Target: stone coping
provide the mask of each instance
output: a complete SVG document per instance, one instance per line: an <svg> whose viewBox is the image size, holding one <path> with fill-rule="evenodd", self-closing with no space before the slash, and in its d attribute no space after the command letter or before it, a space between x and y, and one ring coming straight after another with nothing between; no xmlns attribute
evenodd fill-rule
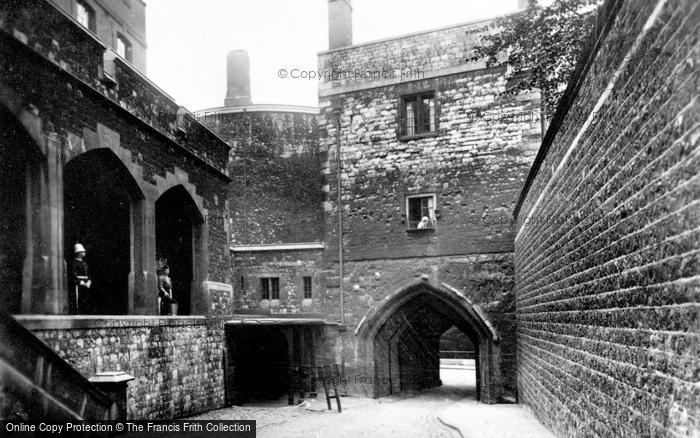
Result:
<svg viewBox="0 0 700 438"><path fill-rule="evenodd" d="M197 326L204 325L220 318L208 318L204 316L184 316L130 315L14 315L12 316L26 328L31 330L87 329L148 327L165 326Z"/></svg>

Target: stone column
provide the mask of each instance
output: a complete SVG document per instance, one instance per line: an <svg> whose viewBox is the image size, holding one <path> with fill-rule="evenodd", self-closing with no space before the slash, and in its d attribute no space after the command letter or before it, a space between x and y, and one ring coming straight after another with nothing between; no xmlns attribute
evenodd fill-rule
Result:
<svg viewBox="0 0 700 438"><path fill-rule="evenodd" d="M66 275L66 264L64 258L63 231L63 166L65 158L56 134L47 135L41 146L46 160L31 169L27 181L28 204L27 209L27 256L25 260L22 313L47 314L68 314ZM41 124L38 118L35 123Z"/></svg>
<svg viewBox="0 0 700 438"><path fill-rule="evenodd" d="M157 315L159 311L157 304L156 246L156 231L155 202L158 197L158 190L154 187L144 187L144 198L134 206L134 212L132 216L134 221L133 232L133 256L134 262L132 271L134 288L133 303L133 314L144 315Z"/></svg>

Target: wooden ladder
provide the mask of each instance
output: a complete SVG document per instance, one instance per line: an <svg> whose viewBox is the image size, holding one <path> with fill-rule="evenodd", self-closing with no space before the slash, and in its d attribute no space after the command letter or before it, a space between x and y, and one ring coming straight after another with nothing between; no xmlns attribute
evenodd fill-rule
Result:
<svg viewBox="0 0 700 438"><path fill-rule="evenodd" d="M318 377L323 383L328 409L332 411L331 398L336 400L338 412L342 412L340 397L337 386L337 383L340 377L339 369L337 363L332 366L330 365L319 366L317 369L318 373ZM332 383L334 395L330 395L329 390L329 378Z"/></svg>

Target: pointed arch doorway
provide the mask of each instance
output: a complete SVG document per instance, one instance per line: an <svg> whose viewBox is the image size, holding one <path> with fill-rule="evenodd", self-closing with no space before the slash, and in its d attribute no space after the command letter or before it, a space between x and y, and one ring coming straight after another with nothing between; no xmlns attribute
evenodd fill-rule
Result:
<svg viewBox="0 0 700 438"><path fill-rule="evenodd" d="M374 396L379 397L417 391L440 385L440 336L454 326L467 336L474 348L476 371L476 398L484 403L497 403L503 400L503 387L500 367L501 361L498 335L485 314L478 305L474 305L464 294L448 285L423 277L419 280L405 285L389 295L361 321L356 331L356 335L364 349L366 363L373 369Z"/></svg>

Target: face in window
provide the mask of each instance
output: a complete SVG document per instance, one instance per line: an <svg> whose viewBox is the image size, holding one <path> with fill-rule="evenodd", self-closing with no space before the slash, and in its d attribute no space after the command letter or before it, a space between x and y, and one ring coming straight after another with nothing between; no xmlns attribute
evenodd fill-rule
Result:
<svg viewBox="0 0 700 438"><path fill-rule="evenodd" d="M408 229L435 229L435 201L432 195L427 196L418 196L408 198L407 206L408 210L407 214L408 218Z"/></svg>

